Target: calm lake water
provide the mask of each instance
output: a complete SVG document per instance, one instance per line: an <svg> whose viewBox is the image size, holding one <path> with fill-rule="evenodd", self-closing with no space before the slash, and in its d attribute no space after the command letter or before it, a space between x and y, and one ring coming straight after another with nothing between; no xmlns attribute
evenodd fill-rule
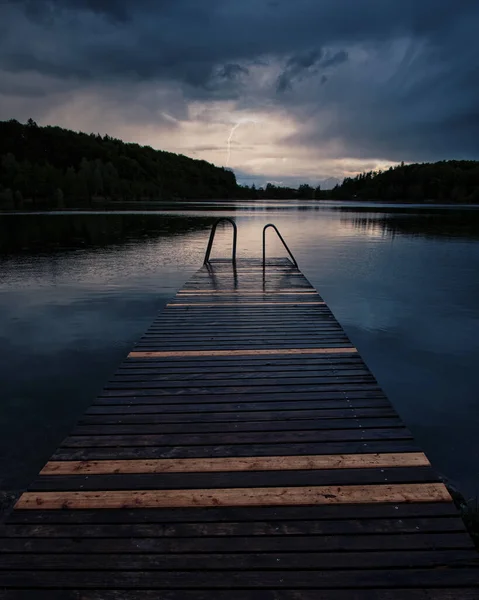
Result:
<svg viewBox="0 0 479 600"><path fill-rule="evenodd" d="M202 263L211 225L218 216L233 216L239 227L238 252L240 256L261 256L261 227L273 221L282 232L304 273L322 294L401 415L438 470L470 498L479 493L479 210L426 206L361 205L350 203L271 203L226 205L199 203L194 207L143 213L57 213L30 215L0 215L0 491L22 490L31 481L162 306ZM230 252L230 230L218 231L216 256ZM271 236L270 255L284 255Z"/></svg>

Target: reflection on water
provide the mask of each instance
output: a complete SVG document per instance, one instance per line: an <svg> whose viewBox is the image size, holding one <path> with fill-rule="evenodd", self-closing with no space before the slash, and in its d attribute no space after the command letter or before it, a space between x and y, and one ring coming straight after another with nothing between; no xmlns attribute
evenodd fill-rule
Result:
<svg viewBox="0 0 479 600"><path fill-rule="evenodd" d="M479 352L479 211L428 207L312 203L265 202L255 205L243 202L235 206L201 202L183 211L178 209L134 214L94 214L0 215L0 325L2 400L0 406L0 491L25 487L69 430L164 303L201 264L211 224L216 216L234 216L239 226L238 255L261 256L261 229L267 221L277 224L306 275L322 293L401 414L438 469L470 496L477 492L479 441L476 435L479 403L475 373ZM231 230L220 228L213 253L230 256ZM268 255L284 253L273 234L268 237Z"/></svg>
<svg viewBox="0 0 479 600"><path fill-rule="evenodd" d="M369 235L391 236L398 233L407 235L448 238L466 238L479 239L479 210L436 210L428 213L399 210L395 212L370 212L370 208L366 214L359 213L355 208L353 217L349 208L347 216L341 218L341 222L351 225Z"/></svg>
<svg viewBox="0 0 479 600"><path fill-rule="evenodd" d="M0 216L0 253L43 250L59 247L67 248L83 247L87 248L122 243L129 240L147 240L151 238L174 236L211 227L214 218L179 216L175 217L163 214L147 213L128 214L120 213L96 213L65 213L9 215Z"/></svg>

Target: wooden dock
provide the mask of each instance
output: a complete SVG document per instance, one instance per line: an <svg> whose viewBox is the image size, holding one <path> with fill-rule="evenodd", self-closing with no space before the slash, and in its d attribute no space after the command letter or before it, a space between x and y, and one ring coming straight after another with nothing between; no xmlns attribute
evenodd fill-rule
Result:
<svg viewBox="0 0 479 600"><path fill-rule="evenodd" d="M168 304L19 501L0 535L0 600L138 600L470 600L479 598L477 554L447 491L326 304L304 276L288 259L275 259L263 270L261 260L240 260L234 270L229 262L216 262L202 268Z"/></svg>

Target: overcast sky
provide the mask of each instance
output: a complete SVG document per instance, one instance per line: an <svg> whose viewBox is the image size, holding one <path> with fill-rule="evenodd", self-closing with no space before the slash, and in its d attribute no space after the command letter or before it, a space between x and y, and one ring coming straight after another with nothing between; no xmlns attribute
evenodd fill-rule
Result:
<svg viewBox="0 0 479 600"><path fill-rule="evenodd" d="M430 161L452 158L479 159L479 0L0 0L0 119L33 117L39 124L57 124L77 130L98 132L211 161L234 169L240 182L316 183L399 162Z"/></svg>

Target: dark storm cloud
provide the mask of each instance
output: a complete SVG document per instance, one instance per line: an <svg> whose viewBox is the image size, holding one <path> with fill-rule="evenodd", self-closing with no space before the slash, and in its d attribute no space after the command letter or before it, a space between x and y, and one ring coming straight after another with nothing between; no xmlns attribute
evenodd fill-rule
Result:
<svg viewBox="0 0 479 600"><path fill-rule="evenodd" d="M37 72L45 75L63 78L74 78L87 79L89 76L89 71L86 67L82 67L78 65L69 65L62 62L58 62L47 60L24 51L19 50L19 52L11 53L10 58L11 64L16 66L14 71L24 71Z"/></svg>
<svg viewBox="0 0 479 600"><path fill-rule="evenodd" d="M313 50L307 53L298 55L294 55L287 61L285 69L278 78L277 85L277 91L281 93L292 89L293 80L299 78L307 71L314 72L323 52L317 50Z"/></svg>
<svg viewBox="0 0 479 600"><path fill-rule="evenodd" d="M423 0L416 8L416 0L388 1L365 0L352 3L338 0L299 0L294 3L277 0L276 4L257 0L205 0L200 2L193 0L10 0L9 5L18 9L7 14L13 28L23 26L19 21L21 9L26 15L33 6L37 13L54 13L56 17L45 25L36 27L34 38L2 40L2 53L13 69L22 67L12 59L12 50L18 45L38 54L48 54L52 40L61 40L55 60L68 66L72 61L73 50L76 62L81 62L92 78L113 74L127 79L139 75L144 78L173 76L177 79L205 83L217 64L248 62L264 55L301 56L306 60L311 49L332 44L346 44L362 41L368 42L388 39L393 35L425 29L424 6L428 6L431 21L436 22L436 30L447 23L446 14L441 19L440 0ZM93 23L87 15L124 16L124 22L105 22L103 36L100 23ZM199 71L198 77L192 77L193 67ZM50 41L45 50L44 41Z"/></svg>
<svg viewBox="0 0 479 600"><path fill-rule="evenodd" d="M241 76L249 74L249 70L245 67L238 64L228 64L223 66L218 73L218 77L224 79L230 80L235 80Z"/></svg>
<svg viewBox="0 0 479 600"><path fill-rule="evenodd" d="M314 147L334 142L349 157L415 160L454 156L479 157L479 79L477 70L479 10L478 0L301 0L55 0L4 0L0 8L0 70L27 79L34 73L71 82L72 89L82 85L111 85L133 88L147 84L169 86L180 91L185 100L236 99L244 110L267 106L283 108L296 117L299 129L289 142ZM272 73L271 78L256 75L259 68ZM175 105L163 109L174 111Z"/></svg>
<svg viewBox="0 0 479 600"><path fill-rule="evenodd" d="M125 21L129 19L132 14L129 9L132 3L125 0L5 0L11 4L15 4L22 5L27 15L32 18L43 19L51 17L58 13L70 10L77 10L90 11L107 16L112 19Z"/></svg>
<svg viewBox="0 0 479 600"><path fill-rule="evenodd" d="M294 81L299 81L305 77L316 74L320 69L324 70L339 65L348 60L348 53L343 50L337 52L324 54L323 50L314 50L300 55L294 55L288 59L285 69L278 78L276 89L279 94L288 90L292 90ZM324 74L320 81L325 84Z"/></svg>
<svg viewBox="0 0 479 600"><path fill-rule="evenodd" d="M331 67L342 64L348 60L348 52L342 50L335 53L324 58L321 64L324 68Z"/></svg>

